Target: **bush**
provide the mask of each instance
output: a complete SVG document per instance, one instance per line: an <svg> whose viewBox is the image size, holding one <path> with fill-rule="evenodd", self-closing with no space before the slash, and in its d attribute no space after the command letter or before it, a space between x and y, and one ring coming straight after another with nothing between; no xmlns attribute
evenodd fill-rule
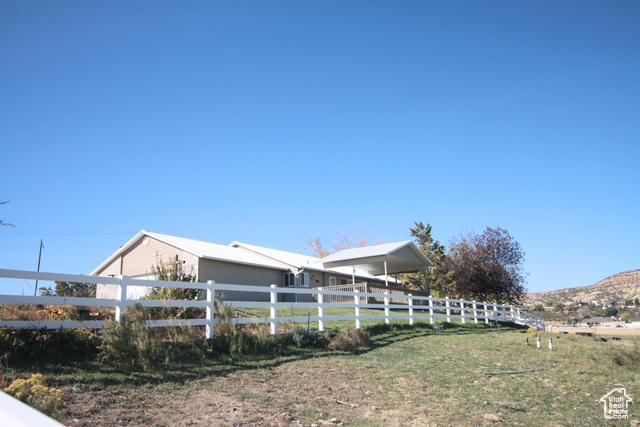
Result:
<svg viewBox="0 0 640 427"><path fill-rule="evenodd" d="M370 336L369 332L361 329L345 329L340 331L338 335L332 338L328 345L328 349L340 351L350 352L360 347L368 347L370 340Z"/></svg>
<svg viewBox="0 0 640 427"><path fill-rule="evenodd" d="M326 347L327 343L325 336L318 332L314 331L310 331L300 326L295 326L289 333L289 334L294 345L298 347L311 347L322 348Z"/></svg>
<svg viewBox="0 0 640 427"><path fill-rule="evenodd" d="M89 360L93 360L97 357L100 341L98 336L90 330L86 329L68 330L52 330L42 329L38 330L16 329L5 327L0 327L0 353L8 363L21 363L25 364L42 363L58 363L81 362Z"/></svg>
<svg viewBox="0 0 640 427"><path fill-rule="evenodd" d="M127 369L150 371L155 369L162 365L181 358L201 358L204 354L202 348L198 346L193 338L193 332L191 326L182 326L162 328L147 326L147 322L151 320L147 311L138 305L126 311L121 317L120 324L110 320L100 331L101 342L100 349L100 356L102 361L118 365Z"/></svg>
<svg viewBox="0 0 640 427"><path fill-rule="evenodd" d="M64 399L64 395L61 390L45 387L44 378L41 374L34 374L28 379L20 379L16 380L8 387L3 391L26 403L38 410L48 415L59 416L64 416L66 413L66 407Z"/></svg>
<svg viewBox="0 0 640 427"><path fill-rule="evenodd" d="M527 333L531 335L532 337L537 338L537 337L542 335L542 331L541 331L534 327L529 327L527 331Z"/></svg>

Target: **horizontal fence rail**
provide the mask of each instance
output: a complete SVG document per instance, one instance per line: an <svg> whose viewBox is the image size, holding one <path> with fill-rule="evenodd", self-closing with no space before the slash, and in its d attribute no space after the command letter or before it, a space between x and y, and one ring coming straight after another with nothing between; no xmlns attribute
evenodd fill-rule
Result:
<svg viewBox="0 0 640 427"><path fill-rule="evenodd" d="M355 327L359 329L363 320L384 320L388 325L393 320L408 319L411 325L417 320L427 320L433 325L436 319L444 319L448 322L459 318L463 324L467 321L480 322L510 322L545 330L544 320L514 306L487 302L468 301L463 299L437 298L432 296L390 293L377 288L370 292L360 292L357 288L351 291L321 288L287 288L275 286L255 286L231 284L221 284L210 281L206 283L159 281L141 279L133 279L126 276L116 277L89 276L0 269L0 279L17 279L72 282L90 284L117 285L116 299L45 296L0 295L0 304L70 305L74 306L115 307L115 322L119 322L127 307L138 305L145 307L168 307L205 308L206 317L201 319L151 320L147 322L150 326L161 327L185 325L205 326L207 339L214 338L214 326L222 323L215 315L215 297L227 291L266 294L269 300L264 302L248 301L225 301L226 305L236 308L270 308L270 316L261 318L231 318L229 323L240 324L265 323L270 325L271 334L277 334L279 322L297 323L311 321L318 322L318 330L325 331L325 322L343 320L355 322ZM165 300L127 299L127 288L131 286L194 289L205 290L207 299L197 300ZM52 329L101 328L106 321L94 320L83 321L65 320L30 321L26 320L10 321L0 320L0 326L22 329L33 329L48 328ZM308 308L317 312L316 316L278 316L278 308ZM283 294L311 295L314 302L278 302L278 296ZM327 315L324 311L328 308L344 308L353 309L353 315ZM362 314L361 309L379 309L383 314Z"/></svg>

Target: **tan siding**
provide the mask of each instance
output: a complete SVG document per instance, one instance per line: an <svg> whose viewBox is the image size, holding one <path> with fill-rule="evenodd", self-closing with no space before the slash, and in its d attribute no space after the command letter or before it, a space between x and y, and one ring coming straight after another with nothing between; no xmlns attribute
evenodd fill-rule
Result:
<svg viewBox="0 0 640 427"><path fill-rule="evenodd" d="M120 267L121 259L122 258L118 257L110 264L102 270L96 275L101 276L109 276L113 275L117 276L120 275Z"/></svg>
<svg viewBox="0 0 640 427"><path fill-rule="evenodd" d="M152 267L156 266L160 259L165 263L174 260L177 254L180 261L187 261L183 264L183 268L186 273L190 273L193 268L193 273L197 275L198 269L198 257L152 238L150 238L147 245L142 245L142 238L122 254L122 265L121 262L121 257L119 257L103 270L99 271L97 275L104 276L113 274L118 276L122 274L133 277L152 273ZM98 298L115 298L116 294L116 285L98 285L96 292Z"/></svg>
<svg viewBox="0 0 640 427"><path fill-rule="evenodd" d="M200 267L201 281L213 280L218 283L269 287L272 283L281 286L284 270L280 270L214 260L202 259L200 262ZM269 293L253 293L229 291L224 291L224 299L230 301L236 300L255 301L269 301Z"/></svg>

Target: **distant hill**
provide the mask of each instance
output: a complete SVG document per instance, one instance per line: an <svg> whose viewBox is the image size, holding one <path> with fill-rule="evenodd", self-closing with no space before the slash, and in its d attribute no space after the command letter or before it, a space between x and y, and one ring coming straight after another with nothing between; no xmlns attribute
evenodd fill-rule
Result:
<svg viewBox="0 0 640 427"><path fill-rule="evenodd" d="M640 298L640 269L620 273L606 278L590 286L565 289L553 291L527 294L524 305L529 306L533 306L551 301L555 304L559 302L566 305L581 302L589 303L596 302L607 303L613 301L623 304L625 300L635 300L635 298Z"/></svg>

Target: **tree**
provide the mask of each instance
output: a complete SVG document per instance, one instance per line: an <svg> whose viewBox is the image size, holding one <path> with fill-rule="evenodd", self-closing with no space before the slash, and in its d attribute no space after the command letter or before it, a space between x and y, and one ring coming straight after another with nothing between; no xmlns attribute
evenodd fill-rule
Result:
<svg viewBox="0 0 640 427"><path fill-rule="evenodd" d="M0 227L6 227L11 228L15 227L15 225L10 223L2 222L4 221L0 220ZM0 205L3 205L9 203L9 201L4 201L6 202L0 202Z"/></svg>
<svg viewBox="0 0 640 427"><path fill-rule="evenodd" d="M640 301L637 297L636 299L635 297L634 304L636 307L640 306Z"/></svg>
<svg viewBox="0 0 640 427"><path fill-rule="evenodd" d="M88 284L84 283L72 282L56 281L55 295L59 296L72 297L78 297L95 298L96 294L96 284Z"/></svg>
<svg viewBox="0 0 640 427"><path fill-rule="evenodd" d="M418 247L433 264L434 266L428 273L424 272L411 273L403 275L403 281L407 283L409 288L418 289L437 294L439 289L438 280L441 276L445 276L441 270L438 274L437 269L442 269L442 265L446 250L445 246L431 236L432 227L428 222L426 226L421 222L414 222L415 227L410 229L410 235L414 238L414 242Z"/></svg>
<svg viewBox="0 0 640 427"><path fill-rule="evenodd" d="M629 321L630 317L630 315L627 311L620 316L620 320L623 321Z"/></svg>
<svg viewBox="0 0 640 427"><path fill-rule="evenodd" d="M615 307L612 306L605 309L604 314L607 317L615 317L618 313L618 309Z"/></svg>
<svg viewBox="0 0 640 427"><path fill-rule="evenodd" d="M312 238L308 238L305 244L307 248L317 257L322 258L341 250L380 244L385 242L379 240L373 243L369 243L370 239L369 233L366 228L359 228L355 226L344 231L337 228L332 228L337 238L333 241L321 240L321 237ZM306 237L305 233L302 237Z"/></svg>
<svg viewBox="0 0 640 427"><path fill-rule="evenodd" d="M518 303L525 295L525 279L526 275L523 270L524 253L520 246L505 229L488 227L480 236L472 233L454 238L451 243L448 253L444 258L442 266L435 270L444 295L452 297L470 299L500 303Z"/></svg>

